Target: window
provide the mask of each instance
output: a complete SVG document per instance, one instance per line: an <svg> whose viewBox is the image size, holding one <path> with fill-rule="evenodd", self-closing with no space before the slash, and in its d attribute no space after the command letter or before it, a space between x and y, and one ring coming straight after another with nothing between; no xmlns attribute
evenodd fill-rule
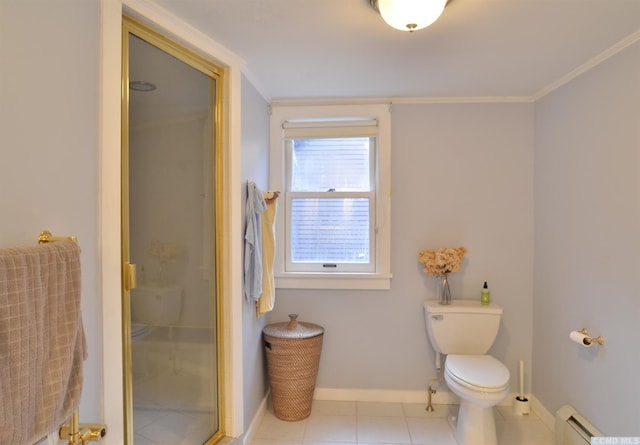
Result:
<svg viewBox="0 0 640 445"><path fill-rule="evenodd" d="M388 107L339 107L275 107L272 116L271 188L282 190L278 206L276 238L276 287L311 288L389 289L389 193Z"/></svg>
<svg viewBox="0 0 640 445"><path fill-rule="evenodd" d="M371 236L375 214L375 155L375 137L305 138L299 136L289 139L285 128L285 138L287 161L287 170L285 223L287 247L285 251L286 271L319 272L375 272L375 238ZM333 127L326 127L328 135L332 134Z"/></svg>

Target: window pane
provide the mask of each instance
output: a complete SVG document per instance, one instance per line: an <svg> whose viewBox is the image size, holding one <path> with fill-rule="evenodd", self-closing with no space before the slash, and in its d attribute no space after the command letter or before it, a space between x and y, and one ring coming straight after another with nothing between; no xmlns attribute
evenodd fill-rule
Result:
<svg viewBox="0 0 640 445"><path fill-rule="evenodd" d="M370 258L369 232L370 228L369 217L369 199L365 198L293 198L291 202L291 258L293 262L359 263L368 263Z"/></svg>
<svg viewBox="0 0 640 445"><path fill-rule="evenodd" d="M331 189L338 191L370 191L370 138L335 138L333 139L304 139L292 141L291 170L291 191L310 192L327 191Z"/></svg>

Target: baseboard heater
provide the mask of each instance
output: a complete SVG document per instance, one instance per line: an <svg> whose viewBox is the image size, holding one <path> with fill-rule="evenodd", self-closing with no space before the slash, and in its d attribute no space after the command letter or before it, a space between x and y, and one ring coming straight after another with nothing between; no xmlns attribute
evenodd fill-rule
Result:
<svg viewBox="0 0 640 445"><path fill-rule="evenodd" d="M602 433L598 430L570 405L564 405L556 412L555 421L555 445L589 445L591 441L590 437L601 437Z"/></svg>

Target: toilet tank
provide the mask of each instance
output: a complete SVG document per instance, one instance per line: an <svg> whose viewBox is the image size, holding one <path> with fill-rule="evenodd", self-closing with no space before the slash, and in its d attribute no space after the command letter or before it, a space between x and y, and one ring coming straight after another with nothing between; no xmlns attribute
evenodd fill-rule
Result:
<svg viewBox="0 0 640 445"><path fill-rule="evenodd" d="M174 325L179 322L181 312L182 294L182 290L179 286L171 285L164 286L144 285L141 285L131 290L131 308L134 321L150 325L159 326L165 326Z"/></svg>
<svg viewBox="0 0 640 445"><path fill-rule="evenodd" d="M423 305L428 338L435 350L444 354L466 354L479 355L486 354L494 342L498 332L501 316L503 312L502 308L494 303L487 305L481 305L480 301L472 300L454 300L448 305L440 305L438 301L426 300Z"/></svg>

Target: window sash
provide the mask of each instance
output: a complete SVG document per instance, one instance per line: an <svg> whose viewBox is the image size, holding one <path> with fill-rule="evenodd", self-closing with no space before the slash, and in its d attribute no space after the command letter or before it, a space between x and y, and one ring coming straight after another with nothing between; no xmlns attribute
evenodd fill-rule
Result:
<svg viewBox="0 0 640 445"><path fill-rule="evenodd" d="M304 190L305 192L309 192L320 191L324 192L332 190L339 191L375 191L376 187L376 152L376 137L368 137L369 141L368 148L368 183L366 188L360 187L350 190L346 187L342 188L340 183L327 183L325 187L317 190ZM302 192L303 190L297 189L294 183L294 176L293 172L295 167L293 164L293 154L295 141L308 140L309 138L302 139L290 139L285 141L286 161L286 170L287 182L286 191ZM338 139L336 138L324 138L327 139ZM360 136L354 138L361 138Z"/></svg>
<svg viewBox="0 0 640 445"><path fill-rule="evenodd" d="M339 273L370 273L375 272L376 263L375 208L375 192L312 192L287 192L285 197L286 213L285 271L290 272ZM321 259L315 260L311 259L294 261L292 252L293 218L292 212L294 200L331 200L342 201L351 199L368 201L368 217L367 235L369 257L366 261L338 261L334 259ZM332 230L336 230L337 237L344 236L348 231L341 229L337 229L328 225L318 224L315 230L320 233L308 233L312 238L315 236L321 238L323 233L327 233ZM337 241L329 244L329 250L337 245Z"/></svg>

